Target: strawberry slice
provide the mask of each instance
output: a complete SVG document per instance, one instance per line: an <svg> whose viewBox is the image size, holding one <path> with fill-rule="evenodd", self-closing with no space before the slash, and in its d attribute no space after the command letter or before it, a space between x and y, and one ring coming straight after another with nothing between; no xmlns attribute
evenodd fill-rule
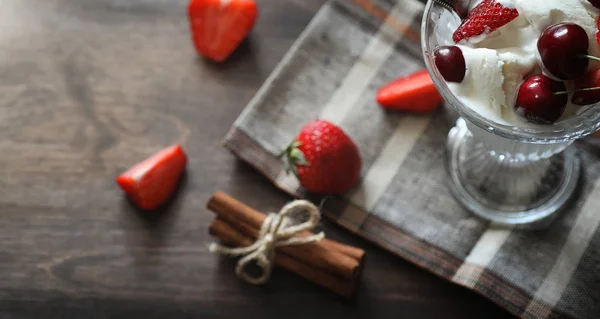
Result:
<svg viewBox="0 0 600 319"><path fill-rule="evenodd" d="M380 88L377 93L377 100L380 105L386 109L390 109L406 111L417 113L427 113L436 109L444 100L439 93L426 69L424 69L415 73L399 78Z"/></svg>
<svg viewBox="0 0 600 319"><path fill-rule="evenodd" d="M519 12L514 8L509 8L505 7L500 3L495 0L485 0L480 3L470 12L462 23L454 33L453 38L454 42L458 43L465 39L471 38L477 36L486 35L494 31L507 24L519 16Z"/></svg>
<svg viewBox="0 0 600 319"><path fill-rule="evenodd" d="M159 152L132 167L120 175L116 180L117 183L128 196L135 202L138 207L147 210L155 209L168 200L175 189L178 181L186 166L187 162L187 157L180 145L174 145Z"/></svg>
<svg viewBox="0 0 600 319"><path fill-rule="evenodd" d="M257 4L252 0L191 0L188 6L188 13L193 42L197 51L204 56L217 62L221 62L228 58L250 32L255 24L258 13Z"/></svg>

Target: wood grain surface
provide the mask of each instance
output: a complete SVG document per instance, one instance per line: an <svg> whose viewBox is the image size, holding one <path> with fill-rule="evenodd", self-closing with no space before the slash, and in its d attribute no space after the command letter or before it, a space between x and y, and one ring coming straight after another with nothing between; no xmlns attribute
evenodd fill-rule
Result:
<svg viewBox="0 0 600 319"><path fill-rule="evenodd" d="M0 318L429 318L503 318L509 316L498 307L474 293L444 281L328 223L324 227L329 237L367 249L369 257L357 299L345 301L285 271L276 271L267 287L247 286L234 276L234 262L206 252L211 239L206 230L212 216L205 208L206 200L220 189L263 211L275 211L290 199L270 185L258 173L236 159L221 146L222 139L237 116L318 9L324 0L257 0L261 14L254 32L228 62L216 65L197 57L191 44L186 13L187 0L4 0L0 1L0 241ZM156 151L173 143L182 143L189 156L189 168L176 196L165 211L148 214L136 211L115 184L114 178L126 168Z"/></svg>

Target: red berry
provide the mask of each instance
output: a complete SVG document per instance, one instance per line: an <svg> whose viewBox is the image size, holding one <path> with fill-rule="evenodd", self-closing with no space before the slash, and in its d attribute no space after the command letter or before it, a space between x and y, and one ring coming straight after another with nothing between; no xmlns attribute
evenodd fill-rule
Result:
<svg viewBox="0 0 600 319"><path fill-rule="evenodd" d="M600 17L599 17L596 22L597 26L597 29L595 37L596 37L596 41L600 44ZM600 0L597 0L599 1L600 1Z"/></svg>
<svg viewBox="0 0 600 319"><path fill-rule="evenodd" d="M254 0L191 0L188 6L188 15L192 36L195 47L198 52L206 57L215 61L220 62L228 58L250 32L254 25L258 14L257 6Z"/></svg>
<svg viewBox="0 0 600 319"><path fill-rule="evenodd" d="M544 75L534 75L525 80L521 85L518 92L515 108L516 112L533 123L540 124L551 124L557 121L563 115L568 99L568 94L554 94L557 92L563 92L567 90L563 82L555 81Z"/></svg>
<svg viewBox="0 0 600 319"><path fill-rule="evenodd" d="M546 69L554 76L563 80L570 80L575 79L585 74L589 63L588 57L589 39L585 30L579 25L572 23L559 23L546 28L538 40L537 46L542 61Z"/></svg>
<svg viewBox="0 0 600 319"><path fill-rule="evenodd" d="M120 175L116 180L118 184L129 197L141 208L147 210L151 210L157 208L168 200L175 189L179 179L185 169L187 162L187 157L182 148L178 145L174 145L161 151L141 162L135 165Z"/></svg>
<svg viewBox="0 0 600 319"><path fill-rule="evenodd" d="M465 39L481 35L488 34L507 24L519 16L519 12L514 8L507 8L495 0L484 0L471 11L453 35L453 40L457 43Z"/></svg>
<svg viewBox="0 0 600 319"><path fill-rule="evenodd" d="M359 181L362 162L358 149L354 143L340 128L329 122L322 120L315 120L308 123L303 127L293 143L283 152L283 157L289 169L295 172L302 186L309 192L319 194L340 194L348 191Z"/></svg>
<svg viewBox="0 0 600 319"><path fill-rule="evenodd" d="M399 78L394 80L380 88L377 93L377 101L383 108L414 113L428 113L433 111L444 101L439 93L426 68L414 73Z"/></svg>
<svg viewBox="0 0 600 319"><path fill-rule="evenodd" d="M442 46L434 49L434 60L436 66L446 81L459 83L463 81L466 71L466 64L464 56L461 49L456 46Z"/></svg>
<svg viewBox="0 0 600 319"><path fill-rule="evenodd" d="M572 98L572 103L578 105L587 105L594 104L600 101L600 90L586 90L584 89L596 88L600 88L600 69L587 73L585 76L574 81L574 87L576 91ZM583 89L586 91L578 91Z"/></svg>

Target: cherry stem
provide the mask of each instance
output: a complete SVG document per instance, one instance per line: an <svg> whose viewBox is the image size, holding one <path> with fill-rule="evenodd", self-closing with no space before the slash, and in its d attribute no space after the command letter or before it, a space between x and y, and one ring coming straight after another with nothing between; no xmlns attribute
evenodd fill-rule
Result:
<svg viewBox="0 0 600 319"><path fill-rule="evenodd" d="M600 58L594 56L588 55L581 55L579 56L584 57L592 60L599 61L600 63Z"/></svg>
<svg viewBox="0 0 600 319"><path fill-rule="evenodd" d="M588 88L580 89L572 91L561 91L555 92L552 94L557 95L561 95L573 93L584 91L587 91L600 90L600 87L596 87L592 88Z"/></svg>

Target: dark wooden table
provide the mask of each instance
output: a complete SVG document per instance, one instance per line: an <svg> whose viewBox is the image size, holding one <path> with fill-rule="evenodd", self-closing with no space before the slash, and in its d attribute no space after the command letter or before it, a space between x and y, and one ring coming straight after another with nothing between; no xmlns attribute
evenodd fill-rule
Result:
<svg viewBox="0 0 600 319"><path fill-rule="evenodd" d="M212 215L203 207L212 193L221 189L257 208L274 211L290 199L270 185L260 175L236 159L221 146L222 139L237 116L318 9L324 0L258 0L261 14L254 32L228 63L216 65L197 58L189 38L185 0L2 0L0 6L0 281L0 318L433 318L500 318L508 315L483 297L444 281L326 222L325 229L329 237L366 248L369 258L357 300L345 301L285 271L276 271L266 288L248 286L233 276L234 262L208 253L206 247L211 240L206 230ZM190 157L189 169L179 193L167 211L146 215L135 211L115 183L113 179L130 165L172 143L182 143Z"/></svg>

